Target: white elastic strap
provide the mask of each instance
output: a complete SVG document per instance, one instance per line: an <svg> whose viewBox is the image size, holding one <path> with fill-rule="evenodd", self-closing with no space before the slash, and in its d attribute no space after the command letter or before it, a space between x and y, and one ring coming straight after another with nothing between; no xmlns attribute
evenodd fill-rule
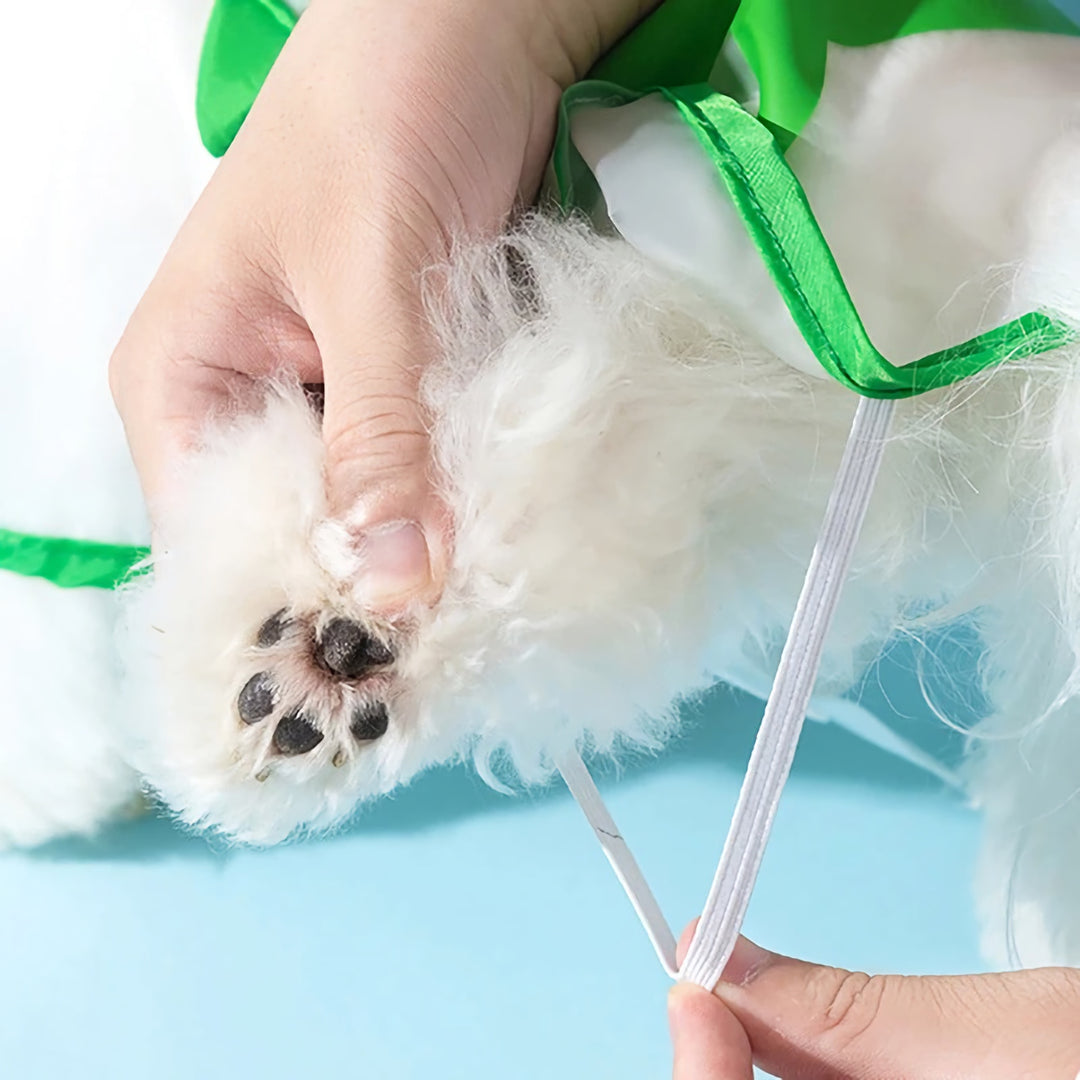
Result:
<svg viewBox="0 0 1080 1080"><path fill-rule="evenodd" d="M838 604L879 468L893 409L893 401L861 398L829 501L823 526L812 556L714 881L679 977L711 989L718 982L733 949L746 912L784 784L787 780L818 670L829 626Z"/></svg>
<svg viewBox="0 0 1080 1080"><path fill-rule="evenodd" d="M564 779L594 829L670 975L711 988L721 977L742 925L784 785L787 780L820 663L828 628L836 609L877 475L893 411L893 401L860 398L856 413L759 730L716 875L682 968L676 972L673 962L674 937L633 857L580 759L575 753L559 762Z"/></svg>
<svg viewBox="0 0 1080 1080"><path fill-rule="evenodd" d="M673 979L678 977L676 958L676 939L637 862L606 807L592 777L578 754L572 751L561 759L558 766L563 779L591 825L616 875L631 901L664 969Z"/></svg>

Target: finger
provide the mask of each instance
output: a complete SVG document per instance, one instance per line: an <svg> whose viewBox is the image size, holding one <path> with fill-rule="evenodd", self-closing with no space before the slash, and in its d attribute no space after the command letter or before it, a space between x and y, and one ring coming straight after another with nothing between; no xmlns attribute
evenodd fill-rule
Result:
<svg viewBox="0 0 1080 1080"><path fill-rule="evenodd" d="M109 362L109 382L152 518L179 459L196 445L209 419L232 408L259 405L258 381L285 369L303 381L319 381L322 374L317 350L304 321L286 301L279 283L266 268L273 260L245 234L225 239L224 223L215 219L213 201L204 196L175 240L156 277L135 310Z"/></svg>
<svg viewBox="0 0 1080 1080"><path fill-rule="evenodd" d="M326 484L331 513L346 524L358 565L357 592L365 605L390 613L418 600L429 602L438 595L445 562L446 511L433 493L427 418L418 399L420 377L434 350L418 294L421 256L395 252L382 255L370 246L342 267L338 283L324 281L304 307L322 357L325 389Z"/></svg>
<svg viewBox="0 0 1080 1080"><path fill-rule="evenodd" d="M702 988L689 983L678 983L670 991L668 1001L668 1015L674 1054L673 1080L752 1080L751 1048L747 1035L734 1016L720 1000Z"/></svg>
<svg viewBox="0 0 1080 1080"><path fill-rule="evenodd" d="M275 359L254 325L244 326L242 312L205 319L171 306L152 291L136 311L111 357L109 372L110 385L152 519L160 499L170 486L170 478L179 459L196 446L208 419L247 401L256 406L249 357L257 353L263 358L261 366L287 367L286 350ZM200 294L190 306L214 307L214 300Z"/></svg>
<svg viewBox="0 0 1080 1080"><path fill-rule="evenodd" d="M694 918L684 929L678 941L676 951L676 962L677 966L681 967L687 953L694 934L700 921L700 918Z"/></svg>
<svg viewBox="0 0 1080 1080"><path fill-rule="evenodd" d="M716 992L748 1033L756 1062L769 1071L806 1080L834 1080L838 1076L935 1080L940 1077L977 1076L982 1080L1012 1080L1021 1075L1047 1080L1075 1080L1080 1064L1080 973L1063 968L1001 974L942 977L874 976L806 963L770 953L741 938Z"/></svg>

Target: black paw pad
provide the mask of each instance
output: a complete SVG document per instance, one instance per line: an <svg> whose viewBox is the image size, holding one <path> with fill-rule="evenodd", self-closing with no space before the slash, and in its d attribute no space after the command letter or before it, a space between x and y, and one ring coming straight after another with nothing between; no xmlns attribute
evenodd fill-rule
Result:
<svg viewBox="0 0 1080 1080"><path fill-rule="evenodd" d="M281 639L289 622L285 614L285 609L281 609L266 620L259 629L256 636L256 646L265 648L277 644Z"/></svg>
<svg viewBox="0 0 1080 1080"><path fill-rule="evenodd" d="M264 671L256 674L249 679L240 691L237 700L237 709L241 720L246 724L253 724L263 719L271 713L276 705L277 693L273 680L269 672Z"/></svg>
<svg viewBox="0 0 1080 1080"><path fill-rule="evenodd" d="M343 618L335 618L327 624L315 646L316 661L326 670L342 678L359 678L373 668L391 663L394 658L391 651L356 622Z"/></svg>
<svg viewBox="0 0 1080 1080"><path fill-rule="evenodd" d="M375 702L359 707L353 714L350 730L355 738L360 741L369 741L380 737L387 731L389 723L388 711L384 703Z"/></svg>
<svg viewBox="0 0 1080 1080"><path fill-rule="evenodd" d="M273 736L273 744L280 753L287 756L295 756L307 753L313 749L323 740L324 736L300 710L293 710L279 721Z"/></svg>

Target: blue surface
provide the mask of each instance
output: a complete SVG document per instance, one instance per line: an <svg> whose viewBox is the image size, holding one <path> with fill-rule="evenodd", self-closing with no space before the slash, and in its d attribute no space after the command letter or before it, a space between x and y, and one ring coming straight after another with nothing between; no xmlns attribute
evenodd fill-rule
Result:
<svg viewBox="0 0 1080 1080"><path fill-rule="evenodd" d="M241 1076L272 1080L297 1077L584 1080L665 1076L669 1066L663 1003L667 982L578 809L557 785L535 797L511 799L489 791L464 768L433 773L366 815L351 831L328 840L262 852L220 850L154 819L117 827L95 844L64 842L36 854L0 858L0 924L6 928L0 991L0 1060L4 1076L26 1080L215 1080ZM834 728L814 726L806 733L750 914L748 931L770 947L864 968L931 972L978 967L968 895L978 822L928 778ZM631 764L603 785L670 918L680 927L699 910L717 859L761 705L720 689L688 718L688 732L660 758ZM906 729L937 738L934 722L912 707Z"/></svg>

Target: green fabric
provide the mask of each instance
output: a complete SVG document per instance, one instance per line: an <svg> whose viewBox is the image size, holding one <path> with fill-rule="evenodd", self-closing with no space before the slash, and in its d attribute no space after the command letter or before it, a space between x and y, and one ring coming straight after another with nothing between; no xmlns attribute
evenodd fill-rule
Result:
<svg viewBox="0 0 1080 1080"><path fill-rule="evenodd" d="M594 67L588 76L590 80L604 81L639 90L658 85L684 85L708 82L739 6L739 0L667 0L619 42Z"/></svg>
<svg viewBox="0 0 1080 1080"><path fill-rule="evenodd" d="M264 81L297 21L296 15L283 0L216 0L205 36L196 91L196 112L199 129L204 145L216 157L223 155L235 137Z"/></svg>
<svg viewBox="0 0 1080 1080"><path fill-rule="evenodd" d="M1031 313L960 344L902 366L892 365L872 344L803 191L771 132L736 103L706 86L656 89L676 106L708 152L725 187L806 342L827 372L850 389L869 397L892 398L907 397L949 385L1005 360L1029 357L1061 346L1076 336L1068 326L1040 313ZM595 182L569 141L568 112L583 104L617 105L634 100L643 94L605 83L581 83L564 95L554 160L555 174L563 206L588 206L596 196Z"/></svg>
<svg viewBox="0 0 1080 1080"><path fill-rule="evenodd" d="M931 30L1013 30L1076 34L1079 27L1047 0L666 0L599 61L588 78L632 89L710 83L714 89L729 90L717 76L726 69L717 61L729 28L762 88L759 116L786 146L802 128L815 107L823 87L828 43L861 47ZM204 144L216 157L226 152L298 18L284 0L216 0L205 40L197 93L197 115Z"/></svg>
<svg viewBox="0 0 1080 1080"><path fill-rule="evenodd" d="M771 126L785 147L803 127L815 108L824 85L827 45L866 46L921 32L945 30L1009 30L1077 34L1077 25L1047 0L743 0L732 25L732 34L758 80L761 92L759 118ZM686 78L682 84L700 80Z"/></svg>
<svg viewBox="0 0 1080 1080"><path fill-rule="evenodd" d="M111 589L126 579L136 565L148 556L149 549L131 546L27 534L0 529L0 569L26 576L43 578L62 588L93 587Z"/></svg>

